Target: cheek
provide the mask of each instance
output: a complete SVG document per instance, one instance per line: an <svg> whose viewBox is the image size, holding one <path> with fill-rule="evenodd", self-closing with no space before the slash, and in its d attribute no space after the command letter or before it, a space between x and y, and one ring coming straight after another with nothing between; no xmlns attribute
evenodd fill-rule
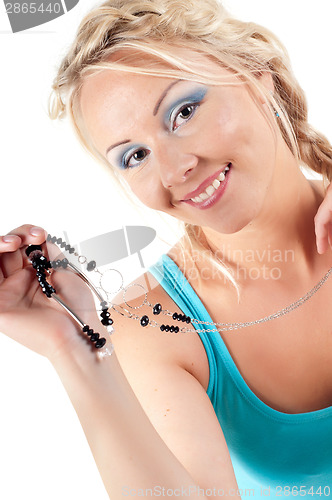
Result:
<svg viewBox="0 0 332 500"><path fill-rule="evenodd" d="M250 131L241 116L232 114L231 112L226 109L218 115L211 133L210 138L211 143L213 144L216 151L223 156L225 161L230 160L234 160L247 146L250 142Z"/></svg>
<svg viewBox="0 0 332 500"><path fill-rule="evenodd" d="M233 113L227 109L217 117L217 125L213 133L212 139L219 151L227 157L223 159L231 161L238 162L242 164L248 162L248 166L252 163L265 161L269 164L275 158L276 150L276 144L274 135L270 125L266 118L256 109L251 110L246 109L244 105L238 113L239 105Z"/></svg>
<svg viewBox="0 0 332 500"><path fill-rule="evenodd" d="M133 172L127 179L128 184L131 190L134 194L143 204L149 208L156 210L161 210L163 205L167 206L167 201L165 191L162 187L159 178L159 182L154 173L146 174L142 172Z"/></svg>

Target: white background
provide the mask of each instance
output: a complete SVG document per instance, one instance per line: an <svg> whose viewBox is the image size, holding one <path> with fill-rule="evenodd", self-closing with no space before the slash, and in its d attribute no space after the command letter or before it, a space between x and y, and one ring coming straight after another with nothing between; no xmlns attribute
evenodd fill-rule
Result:
<svg viewBox="0 0 332 500"><path fill-rule="evenodd" d="M0 157L2 174L0 203L1 211L0 235L24 223L40 225L53 234L62 235L62 231L66 231L72 243L127 225L148 225L159 229L168 244L158 240L142 252L147 267L175 241L176 234L172 230L172 225L162 225L158 215L141 215L116 192L107 173L82 150L67 123L53 123L47 116L46 103L55 69L71 40L82 17L95 3L81 0L77 6L66 15L44 25L21 33L12 34L3 4L0 5L1 101L1 139ZM107 500L107 496L77 417L65 392L49 362L0 334L0 394L1 402L0 425L0 500ZM224 3L232 13L243 19L263 24L277 34L288 48L295 73L307 95L310 106L310 121L332 141L331 110L331 58L332 36L331 31L332 3L328 0L277 0L228 0ZM133 275L142 273L136 256L130 256L125 261L125 266Z"/></svg>

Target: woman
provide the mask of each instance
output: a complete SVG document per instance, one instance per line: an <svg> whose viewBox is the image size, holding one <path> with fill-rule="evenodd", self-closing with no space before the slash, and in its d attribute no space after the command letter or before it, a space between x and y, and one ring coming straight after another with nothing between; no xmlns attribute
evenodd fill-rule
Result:
<svg viewBox="0 0 332 500"><path fill-rule="evenodd" d="M112 0L93 10L82 22L75 41L63 61L54 83L55 98L50 109L53 119L67 111L83 144L114 173L115 178L150 208L166 212L185 223L185 236L135 284L148 286L148 303L190 316L192 323L182 335L168 335L157 328L145 328L128 317L128 307L140 307L142 296L123 302L122 296L116 298L124 315L115 314L114 354L98 363L72 319L54 302L45 300L24 253L28 244L44 244L45 233L30 235L31 226L23 226L11 232L16 238L10 243L1 242L1 330L52 361L77 411L110 498L129 496L190 496L195 497L249 495L277 497L298 494L327 495L331 483L331 432L332 428L329 301L332 283L327 274L332 265L330 224L331 190L325 191L332 176L332 150L327 140L308 125L304 95L291 72L280 42L264 28L230 19L220 5L212 0L181 2L177 0L140 2ZM84 311L84 321L97 331L103 332L89 292L74 274L55 272L52 281L72 309ZM323 175L326 184L306 180L299 167L300 163ZM146 303L137 314L153 317ZM221 329L219 323L230 323L235 331ZM51 259L59 252L51 246L48 250ZM305 304L298 300L309 292L310 298Z"/></svg>

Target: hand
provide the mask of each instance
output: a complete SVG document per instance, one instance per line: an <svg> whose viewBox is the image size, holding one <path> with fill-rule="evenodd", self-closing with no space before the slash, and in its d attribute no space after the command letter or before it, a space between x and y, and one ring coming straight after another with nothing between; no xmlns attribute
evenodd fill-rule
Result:
<svg viewBox="0 0 332 500"><path fill-rule="evenodd" d="M316 238L317 250L319 254L324 254L330 244L331 249L332 247L332 181L327 190L326 195L318 210L316 215L314 219L315 227Z"/></svg>
<svg viewBox="0 0 332 500"><path fill-rule="evenodd" d="M82 348L86 350L91 343L82 332L79 326L62 307L51 298L45 297L36 278L36 272L25 253L26 245L33 244L41 245L45 256L51 260L65 258L56 245L45 243L47 233L42 228L37 236L32 235L30 231L34 226L30 225L24 225L15 229L0 239L0 331L15 340L36 352L51 359L64 349ZM99 321L91 291L76 274L68 270L58 269L47 276L47 280L55 289L57 294L84 322L88 324L97 332L102 333L102 326ZM4 241L10 234L13 239L9 242Z"/></svg>

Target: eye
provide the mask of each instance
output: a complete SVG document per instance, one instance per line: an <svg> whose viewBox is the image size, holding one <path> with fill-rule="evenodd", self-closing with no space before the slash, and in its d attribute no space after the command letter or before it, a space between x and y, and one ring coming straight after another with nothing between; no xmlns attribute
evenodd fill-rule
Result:
<svg viewBox="0 0 332 500"><path fill-rule="evenodd" d="M178 128L184 123L190 120L194 114L199 105L200 104L196 103L194 104L187 104L183 106L177 111L176 111L174 115L174 120L172 116L171 119L171 127L172 131L176 130Z"/></svg>
<svg viewBox="0 0 332 500"><path fill-rule="evenodd" d="M124 157L123 164L124 168L131 168L137 166L147 158L149 153L147 150L143 149L139 149L130 154L129 154Z"/></svg>

